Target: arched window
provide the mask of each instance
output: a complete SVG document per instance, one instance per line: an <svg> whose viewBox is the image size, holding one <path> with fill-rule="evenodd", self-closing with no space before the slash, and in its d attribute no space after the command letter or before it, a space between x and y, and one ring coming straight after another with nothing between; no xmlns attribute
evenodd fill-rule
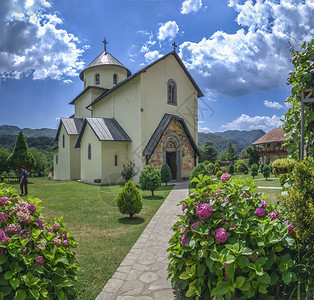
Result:
<svg viewBox="0 0 314 300"><path fill-rule="evenodd" d="M95 84L98 85L100 84L100 76L101 75L97 74L95 76Z"/></svg>
<svg viewBox="0 0 314 300"><path fill-rule="evenodd" d="M167 88L167 103L173 105L177 105L177 87L176 83L173 79L169 79L168 81Z"/></svg>
<svg viewBox="0 0 314 300"><path fill-rule="evenodd" d="M118 78L117 74L113 74L113 84L117 84Z"/></svg>
<svg viewBox="0 0 314 300"><path fill-rule="evenodd" d="M88 147L88 160L91 160L91 145L89 142Z"/></svg>
<svg viewBox="0 0 314 300"><path fill-rule="evenodd" d="M63 134L62 141L62 145L64 149L65 147L65 135Z"/></svg>
<svg viewBox="0 0 314 300"><path fill-rule="evenodd" d="M56 155L56 165L58 165L58 155Z"/></svg>

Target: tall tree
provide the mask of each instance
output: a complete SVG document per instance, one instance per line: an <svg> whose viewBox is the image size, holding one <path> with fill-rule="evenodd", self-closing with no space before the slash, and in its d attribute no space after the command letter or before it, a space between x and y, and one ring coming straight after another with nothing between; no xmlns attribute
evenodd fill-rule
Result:
<svg viewBox="0 0 314 300"><path fill-rule="evenodd" d="M290 75L287 81L287 85L292 85L291 96L285 100L292 106L285 115L283 129L287 136L291 137L286 142L287 150L294 158L299 159L301 135L301 99L300 94L303 88L314 88L314 38L309 43L303 42L300 52L291 47L291 52L292 56L291 61L295 70L288 75ZM314 102L310 105L305 106L304 115L304 139L308 156L313 156L314 150ZM314 98L313 94L310 98Z"/></svg>
<svg viewBox="0 0 314 300"><path fill-rule="evenodd" d="M224 151L223 152L221 156L222 160L229 161L230 161L234 162L238 157L236 150L232 145L230 140L229 139L228 148Z"/></svg>
<svg viewBox="0 0 314 300"><path fill-rule="evenodd" d="M200 162L203 162L207 160L210 162L214 163L217 159L218 153L213 142L209 141L208 140L205 144L199 147L200 153Z"/></svg>
<svg viewBox="0 0 314 300"><path fill-rule="evenodd" d="M31 170L35 165L35 160L33 156L30 152L28 148L26 140L22 130L21 130L17 136L15 146L12 153L9 156L7 160L8 165L13 169L18 170L22 167L20 166L25 166L27 170Z"/></svg>
<svg viewBox="0 0 314 300"><path fill-rule="evenodd" d="M34 158L36 163L35 164L31 170L39 174L40 173L44 173L45 170L48 163L46 158L44 154L42 152L35 148L29 148L30 153L32 154Z"/></svg>
<svg viewBox="0 0 314 300"><path fill-rule="evenodd" d="M9 170L7 162L7 159L10 153L9 152L6 148L0 148L0 176L2 172L7 171Z"/></svg>
<svg viewBox="0 0 314 300"><path fill-rule="evenodd" d="M249 166L253 166L251 165L256 164L258 165L259 161L259 154L258 154L259 152L257 148L256 150L253 146L249 146L246 150L247 154L248 152L249 158L248 156L249 160Z"/></svg>

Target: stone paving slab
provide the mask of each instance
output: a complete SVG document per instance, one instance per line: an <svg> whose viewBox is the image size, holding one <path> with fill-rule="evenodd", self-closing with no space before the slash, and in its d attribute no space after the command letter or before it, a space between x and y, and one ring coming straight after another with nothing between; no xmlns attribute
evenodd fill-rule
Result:
<svg viewBox="0 0 314 300"><path fill-rule="evenodd" d="M177 216L181 211L181 207L176 205L188 196L188 181L176 182L176 185L165 200L157 212L123 261L97 297L96 300L152 300L156 299L161 300L169 300L180 299L179 293L171 288L170 280L167 280L167 270L168 262L166 250L169 246L168 242L172 235L171 227L177 221Z"/></svg>

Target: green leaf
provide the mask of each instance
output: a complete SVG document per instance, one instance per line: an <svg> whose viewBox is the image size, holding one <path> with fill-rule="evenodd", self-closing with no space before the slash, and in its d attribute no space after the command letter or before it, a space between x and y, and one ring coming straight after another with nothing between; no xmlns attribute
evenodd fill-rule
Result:
<svg viewBox="0 0 314 300"><path fill-rule="evenodd" d="M240 252L242 255L252 255L252 250L250 248L246 247L245 247L241 249Z"/></svg>
<svg viewBox="0 0 314 300"><path fill-rule="evenodd" d="M25 291L23 290L17 290L14 297L14 300L22 300L26 299L27 295Z"/></svg>
<svg viewBox="0 0 314 300"><path fill-rule="evenodd" d="M11 271L7 271L6 273L5 271L4 278L4 279L8 280L12 278L13 276L13 272Z"/></svg>
<svg viewBox="0 0 314 300"><path fill-rule="evenodd" d="M273 286L277 284L279 279L279 277L276 272L272 272L270 276L271 280L271 285L273 285Z"/></svg>
<svg viewBox="0 0 314 300"><path fill-rule="evenodd" d="M237 263L238 263L240 267L244 267L249 265L249 260L247 256L241 256L237 258Z"/></svg>
<svg viewBox="0 0 314 300"><path fill-rule="evenodd" d="M214 261L220 261L220 256L218 252L216 251L212 251L210 255L210 258Z"/></svg>
<svg viewBox="0 0 314 300"><path fill-rule="evenodd" d="M16 277L14 277L10 279L10 284L14 290L20 285L20 280Z"/></svg>
<svg viewBox="0 0 314 300"><path fill-rule="evenodd" d="M257 266L261 266L264 265L267 260L267 258L265 257L260 257L262 258L258 258L255 263Z"/></svg>
<svg viewBox="0 0 314 300"><path fill-rule="evenodd" d="M247 281L239 288L241 291L248 291L251 287L250 283Z"/></svg>
<svg viewBox="0 0 314 300"><path fill-rule="evenodd" d="M290 272L284 272L282 275L282 279L285 284L288 285L289 285L290 281L291 283L292 277L292 273Z"/></svg>
<svg viewBox="0 0 314 300"><path fill-rule="evenodd" d="M31 290L30 288L30 293L35 299L39 299L40 295L39 291L36 289L32 288Z"/></svg>
<svg viewBox="0 0 314 300"><path fill-rule="evenodd" d="M189 288L186 294L186 297L192 297L195 293L197 289L194 284L193 286L192 283L189 285Z"/></svg>
<svg viewBox="0 0 314 300"><path fill-rule="evenodd" d="M230 264L234 262L235 261L235 257L232 255L228 254L223 261L225 263Z"/></svg>
<svg viewBox="0 0 314 300"><path fill-rule="evenodd" d="M181 273L181 275L179 277L180 279L185 280L189 279L193 277L193 275L185 271L186 272Z"/></svg>
<svg viewBox="0 0 314 300"><path fill-rule="evenodd" d="M55 272L55 273L61 277L66 277L66 273L64 269L61 268L57 268Z"/></svg>
<svg viewBox="0 0 314 300"><path fill-rule="evenodd" d="M263 294L266 294L267 292L267 288L263 285L259 285L258 288L259 292Z"/></svg>
<svg viewBox="0 0 314 300"><path fill-rule="evenodd" d="M4 264L7 260L9 258L5 255L0 255L0 265Z"/></svg>
<svg viewBox="0 0 314 300"><path fill-rule="evenodd" d="M59 300L63 300L67 299L67 296L65 295L63 291L60 290L59 289L56 293Z"/></svg>
<svg viewBox="0 0 314 300"><path fill-rule="evenodd" d="M217 298L226 294L227 292L228 294L229 288L225 281L219 281L216 287L216 288L213 289L211 293L211 296L216 296L214 295L218 296Z"/></svg>
<svg viewBox="0 0 314 300"><path fill-rule="evenodd" d="M203 264L197 264L197 276L203 276L205 272L206 268L206 264L202 263Z"/></svg>
<svg viewBox="0 0 314 300"><path fill-rule="evenodd" d="M246 279L246 278L242 276L238 276L240 277L237 277L235 283L236 283L236 287L239 288L241 288L244 283Z"/></svg>

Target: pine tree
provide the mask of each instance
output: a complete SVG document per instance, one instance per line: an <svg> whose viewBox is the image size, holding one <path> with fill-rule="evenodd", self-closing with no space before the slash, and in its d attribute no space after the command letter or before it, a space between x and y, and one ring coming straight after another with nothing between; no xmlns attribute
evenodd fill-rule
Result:
<svg viewBox="0 0 314 300"><path fill-rule="evenodd" d="M208 140L205 144L205 145L199 147L200 153L199 163L200 162L205 162L206 160L212 163L214 163L217 159L218 153L213 142L209 141Z"/></svg>
<svg viewBox="0 0 314 300"><path fill-rule="evenodd" d="M26 169L31 170L35 165L35 160L33 156L30 152L28 148L26 140L22 130L21 130L18 135L16 139L15 146L12 153L9 156L7 160L8 165L13 169L18 170L22 167L20 166L25 166Z"/></svg>
<svg viewBox="0 0 314 300"><path fill-rule="evenodd" d="M221 159L226 161L230 161L234 162L238 157L236 150L232 145L230 140L229 139L228 147L221 155Z"/></svg>
<svg viewBox="0 0 314 300"><path fill-rule="evenodd" d="M162 183L166 183L166 186L168 182L172 180L172 175L170 167L167 163L163 165L161 169L161 181Z"/></svg>

